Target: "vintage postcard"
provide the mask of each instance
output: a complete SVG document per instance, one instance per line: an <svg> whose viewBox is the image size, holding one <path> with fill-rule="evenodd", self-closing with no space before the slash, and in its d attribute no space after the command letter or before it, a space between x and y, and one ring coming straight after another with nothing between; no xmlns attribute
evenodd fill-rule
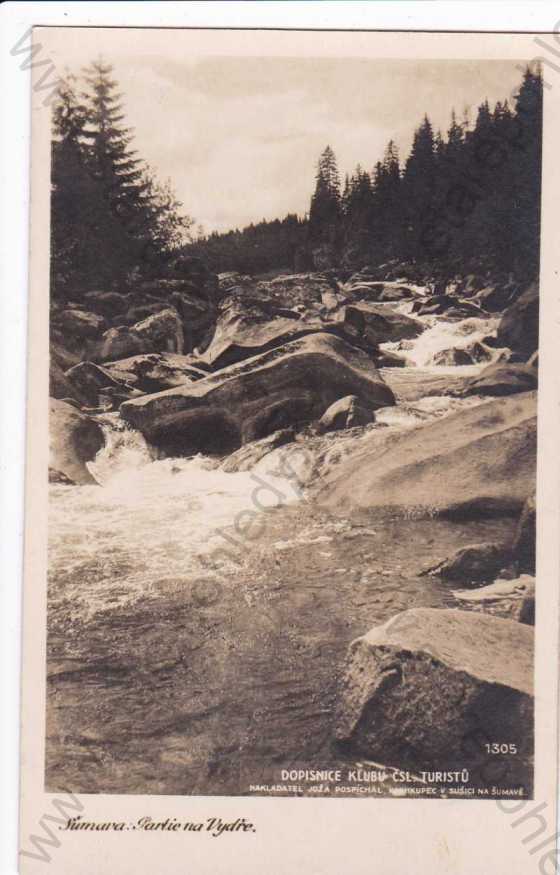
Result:
<svg viewBox="0 0 560 875"><path fill-rule="evenodd" d="M556 729L558 589L558 237L555 205L560 194L556 153L560 119L558 35L459 34L42 27L33 29L34 52L53 66L51 79L34 70L22 773L21 871L94 872L360 873L379 872L556 873Z"/></svg>

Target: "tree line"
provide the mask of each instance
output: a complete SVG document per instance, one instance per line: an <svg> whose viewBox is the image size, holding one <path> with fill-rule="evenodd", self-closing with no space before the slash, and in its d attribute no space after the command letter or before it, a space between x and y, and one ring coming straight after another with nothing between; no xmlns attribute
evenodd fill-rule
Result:
<svg viewBox="0 0 560 875"><path fill-rule="evenodd" d="M323 266L354 268L398 261L449 274L464 271L510 273L522 281L537 275L539 258L542 128L542 79L540 71L527 68L512 102L497 102L492 108L486 100L478 107L474 124L464 117L460 122L453 110L447 132L436 131L426 114L415 131L409 156L402 163L395 142L390 140L380 161L369 171L359 166L341 182L334 149L327 145L319 159L308 214L300 219L295 215L222 234L214 233L193 243L188 249L206 258L215 271L232 270L251 274L280 269L300 270Z"/></svg>
<svg viewBox="0 0 560 875"><path fill-rule="evenodd" d="M135 150L111 65L98 60L62 83L53 112L51 224L51 287L54 298L77 300L88 290L132 287L137 280L163 274L170 259L183 254L201 256L212 270L260 274L278 270L301 271L328 267L354 269L391 262L415 265L431 273L508 272L523 281L537 274L539 253L542 126L542 77L538 70L527 69L511 104L506 100L491 107L486 99L478 108L473 124L452 114L447 132L435 131L427 115L414 132L410 155L402 162L395 142L390 140L381 159L369 170L359 166L341 181L334 150L328 145L319 157L308 213L252 224L245 228L192 238L193 220L185 214L168 181L162 184Z"/></svg>
<svg viewBox="0 0 560 875"><path fill-rule="evenodd" d="M132 131L126 125L117 82L112 77L112 66L100 60L85 68L80 77L71 74L62 82L53 109L53 134L51 154L51 289L54 298L79 299L87 290L120 288L143 276L157 275L171 256L180 251L188 240L192 219L184 214L169 182L162 183L133 147Z"/></svg>

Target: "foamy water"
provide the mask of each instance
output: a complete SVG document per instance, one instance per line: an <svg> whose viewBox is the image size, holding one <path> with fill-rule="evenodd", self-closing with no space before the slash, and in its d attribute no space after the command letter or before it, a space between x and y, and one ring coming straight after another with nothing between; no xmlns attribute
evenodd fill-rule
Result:
<svg viewBox="0 0 560 875"><path fill-rule="evenodd" d="M302 497L301 484L307 484L316 473L314 455L305 450L305 444L291 444L266 456L250 471L227 473L221 469L219 460L199 455L193 458L160 459L139 433L127 427L115 413L98 417L105 433L105 446L88 466L99 485L70 486L52 485L49 524L51 604L68 603L72 614L86 616L98 610L117 609L166 585L177 586L202 576L207 580L225 573L231 564L228 555L237 559L256 533L247 531L255 512L295 503ZM424 368L437 351L476 340L495 330L497 319L469 319L449 324L427 316L427 330L408 345L406 356L415 367L407 368L413 381L416 368ZM450 414L461 407L481 403L479 398L458 399L440 394L376 411L376 427L407 428ZM321 467L334 465L356 445L342 436L334 435L332 447L324 457ZM480 364L469 368L433 368L439 373L478 372ZM319 545L320 532L299 533L297 537ZM286 533L285 543L290 543L294 533ZM369 432L354 440L367 440Z"/></svg>
<svg viewBox="0 0 560 875"><path fill-rule="evenodd" d="M439 353L449 349L463 349L476 342L480 342L489 335L495 335L499 321L498 317L481 318L477 317L471 317L455 322L446 322L440 317L430 315L416 318L425 323L427 329L418 337L409 341L383 344L381 348L393 351L404 356L410 365L418 367L433 366L433 358ZM461 373L468 373L467 367L474 373L481 367L477 364L472 366L461 366ZM457 373L457 366L447 368L450 373ZM501 351L495 349L493 358L497 358ZM444 372L443 367L435 365L439 372Z"/></svg>
<svg viewBox="0 0 560 875"><path fill-rule="evenodd" d="M193 458L157 459L140 434L123 426L113 415L102 418L106 444L88 467L100 485L71 486L51 485L49 516L49 560L52 605L61 599L72 600L73 612L85 615L111 607L116 608L152 592L167 581L173 585L199 577L212 578L237 559L246 546L247 513L275 508L298 501L299 493L290 474L257 466L254 472L224 473L217 460L200 455Z"/></svg>

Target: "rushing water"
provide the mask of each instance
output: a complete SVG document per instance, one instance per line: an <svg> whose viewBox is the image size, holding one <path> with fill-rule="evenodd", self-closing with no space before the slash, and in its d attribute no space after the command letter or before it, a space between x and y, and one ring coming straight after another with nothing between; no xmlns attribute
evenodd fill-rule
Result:
<svg viewBox="0 0 560 875"><path fill-rule="evenodd" d="M378 517L334 520L306 501L300 485L314 466L284 469L266 457L251 471L225 473L216 459L199 456L188 459L159 459L138 433L126 428L115 413L100 417L107 441L90 468L99 485L52 485L49 515L49 639L48 788L89 792L242 793L274 763L323 761L330 752L330 725L338 672L350 639L412 605L442 606L454 603L451 593L436 579L419 576L423 567L469 541L502 536L509 524L499 521L459 526L436 520L409 522ZM425 366L435 351L489 334L491 320L431 324L406 352L414 366L385 372L402 402L378 413L375 428L407 428L479 401L438 395L437 380L466 368L442 369ZM335 464L347 437L333 435L330 459Z"/></svg>
<svg viewBox="0 0 560 875"><path fill-rule="evenodd" d="M458 321L445 321L435 316L420 317L426 324L426 329L420 336L410 343L410 348L405 348L404 356L412 366L423 367L429 366L433 361L436 354L449 349L465 349L475 342L481 342L486 336L495 334L499 319L495 317L482 318L471 317ZM392 348L387 343L386 348Z"/></svg>

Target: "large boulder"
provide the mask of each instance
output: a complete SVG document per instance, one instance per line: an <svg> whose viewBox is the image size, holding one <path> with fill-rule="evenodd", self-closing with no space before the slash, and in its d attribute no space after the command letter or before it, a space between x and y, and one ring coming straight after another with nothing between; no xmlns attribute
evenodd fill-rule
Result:
<svg viewBox="0 0 560 875"><path fill-rule="evenodd" d="M50 342L49 375L49 396L56 399L71 399L81 405L87 404L87 400L71 382L66 375L66 371L79 362L79 357L68 350L58 342L51 336Z"/></svg>
<svg viewBox="0 0 560 875"><path fill-rule="evenodd" d="M106 325L104 318L97 314L86 311L75 309L70 309L60 312L56 317L56 325L63 330L66 336L76 340L96 338L102 332Z"/></svg>
<svg viewBox="0 0 560 875"><path fill-rule="evenodd" d="M121 392L134 388L133 381L127 380L124 374L112 373L107 369L89 361L79 363L67 371L65 376L75 393L85 400L85 404L96 407L99 403L99 395L109 388L118 388Z"/></svg>
<svg viewBox="0 0 560 875"><path fill-rule="evenodd" d="M107 330L100 341L94 347L90 347L87 352L91 360L102 361L112 359L117 359L145 352L145 345L137 335L127 326L122 325Z"/></svg>
<svg viewBox="0 0 560 875"><path fill-rule="evenodd" d="M535 369L526 365L507 363L496 363L484 368L481 373L469 381L462 394L467 395L500 396L510 395L515 393L526 392L537 388L538 382L538 375Z"/></svg>
<svg viewBox="0 0 560 875"><path fill-rule="evenodd" d="M215 320L217 302L220 295L216 294L213 284L209 289L206 285L200 286L187 280L169 279L141 283L138 291L136 306L126 313L126 323L131 324L155 314L172 306L177 312L182 320L184 336L184 349L190 352L202 342L208 329Z"/></svg>
<svg viewBox="0 0 560 875"><path fill-rule="evenodd" d="M538 347L539 325L539 289L537 283L532 283L514 303L505 310L498 326L497 333L498 346L509 347L516 355L519 361L526 361Z"/></svg>
<svg viewBox="0 0 560 875"><path fill-rule="evenodd" d="M227 453L248 442L262 438L278 430L316 420L332 402L349 393L355 394L363 406L372 409L394 404L394 396L366 355L338 338L327 334L318 333L309 335L225 369L192 384L124 403L121 408L122 418L144 433L149 440L169 453L182 455L194 452Z"/></svg>
<svg viewBox="0 0 560 875"><path fill-rule="evenodd" d="M425 330L424 324L418 320L408 316L387 305L358 302L340 308L332 318L341 325L344 335L352 341L360 341L368 347L374 350L383 343L415 338Z"/></svg>
<svg viewBox="0 0 560 875"><path fill-rule="evenodd" d="M411 514L426 515L438 514L452 518L511 515L520 512L525 500L534 491L536 463L536 391L494 400L457 411L444 418L396 434L384 435L374 431L360 451L342 462L336 471L326 476L317 496L318 501L331 508L363 507L387 507L407 516Z"/></svg>
<svg viewBox="0 0 560 875"><path fill-rule="evenodd" d="M331 404L321 417L318 424L318 428L321 433L345 429L368 424L374 421L374 415L371 410L361 405L359 399L354 395L348 395Z"/></svg>
<svg viewBox="0 0 560 875"><path fill-rule="evenodd" d="M345 305L343 296L338 293L335 281L323 275L298 275L278 277L245 290L235 289L222 301L213 336L203 355L204 359L215 371L311 333L329 331L373 354L380 343L418 336L425 329L422 323L399 312L389 305L361 302Z"/></svg>
<svg viewBox="0 0 560 875"><path fill-rule="evenodd" d="M517 745L516 778L520 779L532 753L533 691L533 636L531 627L512 621L467 611L416 608L397 615L384 625L375 628L351 644L336 717L336 738L357 754L378 762L391 763L418 771L427 770L470 769L470 784L478 781L477 767L488 762L480 743L472 745L473 733L478 733L477 739L502 740Z"/></svg>
<svg viewBox="0 0 560 875"><path fill-rule="evenodd" d="M84 463L93 460L104 444L103 432L99 424L90 417L79 412L71 405L60 400L50 399L49 417L50 458L49 467L77 484L83 484L96 482Z"/></svg>
<svg viewBox="0 0 560 875"><path fill-rule="evenodd" d="M511 561L512 553L506 545L491 542L465 546L458 550L451 556L429 569L427 573L437 575L447 580L458 581L465 583L493 580L502 568Z"/></svg>
<svg viewBox="0 0 560 875"><path fill-rule="evenodd" d="M207 364L203 370L200 360L189 356L172 353L152 353L106 362L105 367L115 378L119 378L146 393L158 392L193 382L208 376L209 370Z"/></svg>
<svg viewBox="0 0 560 875"><path fill-rule="evenodd" d="M69 379L54 357L51 354L49 372L49 396L60 400L64 399L73 401L80 406L89 404L89 400Z"/></svg>
<svg viewBox="0 0 560 875"><path fill-rule="evenodd" d="M184 341L182 322L175 308L166 308L129 327L121 326L109 329L103 336L95 354L89 357L103 361L114 360L143 353L164 352L174 352L182 354Z"/></svg>
<svg viewBox="0 0 560 875"><path fill-rule="evenodd" d="M247 296L241 297L234 296L225 300L222 306L210 345L203 354L202 359L215 370L219 370L295 339L313 331L319 331L323 326L318 321L310 324L301 321L299 313L293 312L289 315L284 311L280 313L274 304L265 300Z"/></svg>

